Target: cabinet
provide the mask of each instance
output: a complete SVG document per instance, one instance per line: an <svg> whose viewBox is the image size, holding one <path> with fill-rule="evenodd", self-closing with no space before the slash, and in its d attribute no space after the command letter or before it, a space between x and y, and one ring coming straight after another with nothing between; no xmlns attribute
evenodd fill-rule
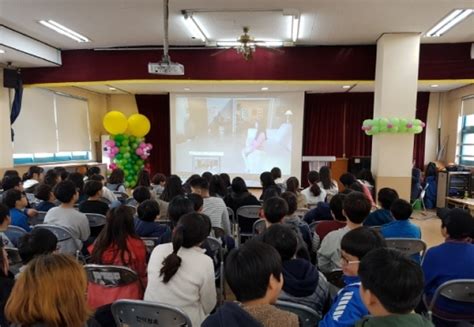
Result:
<svg viewBox="0 0 474 327"><path fill-rule="evenodd" d="M438 173L437 198L437 207L442 208L446 207L446 197L453 197L464 198L466 191L469 197L471 196L471 172L455 172L441 171Z"/></svg>

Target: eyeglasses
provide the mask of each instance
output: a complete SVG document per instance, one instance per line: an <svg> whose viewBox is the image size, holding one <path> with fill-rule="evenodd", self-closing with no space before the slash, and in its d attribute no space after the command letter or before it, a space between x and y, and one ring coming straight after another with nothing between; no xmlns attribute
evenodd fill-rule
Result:
<svg viewBox="0 0 474 327"><path fill-rule="evenodd" d="M341 256L341 261L342 265L348 265L353 264L360 263L360 260L356 260L352 261L346 259L345 257Z"/></svg>

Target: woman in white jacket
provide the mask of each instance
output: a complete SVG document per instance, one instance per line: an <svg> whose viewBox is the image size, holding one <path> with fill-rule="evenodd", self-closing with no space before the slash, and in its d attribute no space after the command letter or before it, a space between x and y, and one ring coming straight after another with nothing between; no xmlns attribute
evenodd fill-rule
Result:
<svg viewBox="0 0 474 327"><path fill-rule="evenodd" d="M199 247L210 233L211 225L209 218L203 214L195 213L188 213L181 217L173 232L172 243L161 244L153 250L148 265L148 283L145 293L144 299L148 301L160 302L181 308L190 318L193 326L200 326L204 320L216 305L216 291L214 277L214 268L212 259L204 253L206 251Z"/></svg>

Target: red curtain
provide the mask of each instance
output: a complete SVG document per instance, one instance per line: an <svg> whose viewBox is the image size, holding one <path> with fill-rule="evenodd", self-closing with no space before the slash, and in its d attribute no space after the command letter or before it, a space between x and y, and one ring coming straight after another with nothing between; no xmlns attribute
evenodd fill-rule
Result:
<svg viewBox="0 0 474 327"><path fill-rule="evenodd" d="M415 135L414 140L414 144L413 159L417 168L424 170L425 143L426 137L426 125L422 133ZM427 119L430 93L428 92L418 92L417 96L416 113L416 118L426 123Z"/></svg>
<svg viewBox="0 0 474 327"><path fill-rule="evenodd" d="M345 114L345 157L350 158L356 156L370 156L372 148L372 137L366 135L361 129L362 124L364 120L373 118L374 93L349 93L344 95L345 97Z"/></svg>
<svg viewBox="0 0 474 327"><path fill-rule="evenodd" d="M170 107L169 94L162 94L158 95L137 95L135 96L139 113L145 115L151 121L151 129L149 133L146 137L146 141L154 145L149 159L148 159L152 175L159 172L164 174L167 176L171 174L171 162L170 139Z"/></svg>

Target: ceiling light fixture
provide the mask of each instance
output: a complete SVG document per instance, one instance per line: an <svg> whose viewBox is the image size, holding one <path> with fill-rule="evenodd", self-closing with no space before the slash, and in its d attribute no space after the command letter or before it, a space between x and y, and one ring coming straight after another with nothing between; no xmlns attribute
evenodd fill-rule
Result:
<svg viewBox="0 0 474 327"><path fill-rule="evenodd" d="M473 13L473 9L456 9L444 18L442 20L426 33L425 37L439 37Z"/></svg>
<svg viewBox="0 0 474 327"><path fill-rule="evenodd" d="M108 86L110 87L107 88L111 91L117 91L117 88L113 87Z"/></svg>
<svg viewBox="0 0 474 327"><path fill-rule="evenodd" d="M185 11L184 13L183 11L184 17L184 19L186 26L191 34L194 38L197 38L204 42L206 42L208 39L203 29L197 22L195 18L189 13Z"/></svg>
<svg viewBox="0 0 474 327"><path fill-rule="evenodd" d="M436 84L434 84L430 86L433 88L436 88L440 86Z"/></svg>
<svg viewBox="0 0 474 327"><path fill-rule="evenodd" d="M0 54L4 54L6 52L2 49L0 49Z"/></svg>
<svg viewBox="0 0 474 327"><path fill-rule="evenodd" d="M343 89L347 89L351 88L351 85L343 85L342 87Z"/></svg>
<svg viewBox="0 0 474 327"><path fill-rule="evenodd" d="M267 87L263 87L262 86L261 91L267 91L270 89Z"/></svg>
<svg viewBox="0 0 474 327"><path fill-rule="evenodd" d="M292 37L292 41L295 42L297 41L299 32L299 28L300 18L299 14L296 14L292 16L292 30L291 28L292 34L291 32Z"/></svg>
<svg viewBox="0 0 474 327"><path fill-rule="evenodd" d="M86 42L90 42L90 39L56 22L52 20L40 20L39 23L46 27L47 27L55 31L60 34L64 35L80 43Z"/></svg>
<svg viewBox="0 0 474 327"><path fill-rule="evenodd" d="M186 91L190 91L191 89L187 87L185 87L184 90Z"/></svg>

